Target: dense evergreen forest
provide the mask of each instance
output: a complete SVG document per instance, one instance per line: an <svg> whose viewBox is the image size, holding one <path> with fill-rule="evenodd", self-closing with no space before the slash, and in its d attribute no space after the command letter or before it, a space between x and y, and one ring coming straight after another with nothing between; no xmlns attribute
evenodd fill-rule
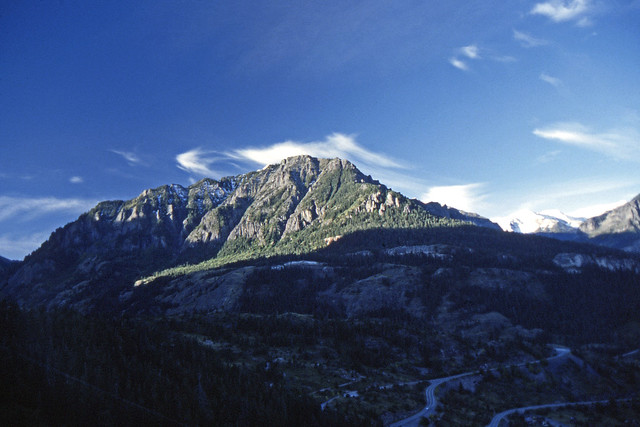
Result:
<svg viewBox="0 0 640 427"><path fill-rule="evenodd" d="M88 317L69 311L23 311L10 304L3 303L0 307L0 358L1 381L0 416L4 425L136 425L142 424L165 425L266 425L343 425L360 423L330 411L323 412L311 398L288 385L277 366L237 363L232 358L222 356L187 336L183 326L196 325L200 322L169 319L141 320Z"/></svg>

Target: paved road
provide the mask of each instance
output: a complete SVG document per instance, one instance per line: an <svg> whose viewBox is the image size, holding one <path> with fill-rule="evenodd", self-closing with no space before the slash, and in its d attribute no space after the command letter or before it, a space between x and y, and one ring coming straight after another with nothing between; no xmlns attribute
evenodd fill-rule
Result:
<svg viewBox="0 0 640 427"><path fill-rule="evenodd" d="M451 380L475 374L477 371L469 372L447 377L430 380L430 385L425 389L426 405L421 411L407 418L391 424L390 427L400 427L419 426L420 422L423 417L427 417L433 413L437 404L437 400L435 396L435 389L440 385Z"/></svg>
<svg viewBox="0 0 640 427"><path fill-rule="evenodd" d="M620 356L620 357L624 358L637 354L639 351L640 353L640 349L636 349L636 350L631 351Z"/></svg>
<svg viewBox="0 0 640 427"><path fill-rule="evenodd" d="M498 427L501 421L510 415L517 412L521 414L527 411L532 410L547 408L553 408L578 405L591 405L599 403L608 403L610 400L601 400L597 401L568 402L559 403L531 406L510 409L497 414L487 426L488 427ZM616 401L626 401L630 399L619 399Z"/></svg>
<svg viewBox="0 0 640 427"><path fill-rule="evenodd" d="M480 374L480 371L472 371L456 375L430 380L430 385L425 389L426 402L426 406L419 412L409 417L391 424L390 427L414 427L419 426L421 419L430 415L435 412L435 408L437 405L437 400L435 396L435 389L440 385L449 381L467 376ZM570 354L570 349L562 347L553 347L557 354L545 359L547 361L563 357ZM530 363L539 363L542 361L540 360L533 362L525 362L514 365L508 365L519 367L524 366ZM496 372L498 368L490 370Z"/></svg>

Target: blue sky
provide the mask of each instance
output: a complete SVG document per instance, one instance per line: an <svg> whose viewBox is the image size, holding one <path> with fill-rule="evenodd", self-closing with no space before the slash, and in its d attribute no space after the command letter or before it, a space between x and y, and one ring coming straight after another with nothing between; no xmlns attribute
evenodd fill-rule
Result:
<svg viewBox="0 0 640 427"><path fill-rule="evenodd" d="M18 259L36 248L53 231L104 199L132 199L144 189L172 183L187 185L206 175L215 178L243 173L294 154L349 158L364 172L408 196L445 203L489 217L502 216L520 209L559 209L570 214L592 216L640 193L640 0L461 1L368 1L253 2L157 1L122 2L112 1L4 1L0 7L0 255Z"/></svg>

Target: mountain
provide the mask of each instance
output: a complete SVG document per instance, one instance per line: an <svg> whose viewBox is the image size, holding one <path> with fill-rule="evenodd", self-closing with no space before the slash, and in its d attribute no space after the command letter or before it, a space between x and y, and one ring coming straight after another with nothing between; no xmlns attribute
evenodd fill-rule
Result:
<svg viewBox="0 0 640 427"><path fill-rule="evenodd" d="M498 225L484 218L435 203L426 204L393 191L362 173L349 161L298 156L250 173L215 180L204 179L186 188L179 185L167 185L145 191L130 201L103 201L76 220L55 231L45 243L0 279L0 297L7 297L25 306L72 307L80 311L182 312L186 310L241 309L248 284L264 273L264 264L286 269L293 262L313 262L318 264L301 264L319 275L341 275L330 265L345 257L349 262L368 263L373 259L425 257L464 264L466 257L487 261L487 265L504 264L526 269L527 262L539 263L542 258L549 266L573 271L591 265L614 269L621 267L635 272L635 261L593 249L503 234ZM402 309L420 316L422 303L411 304L400 296L418 292L419 282L414 274L404 268L396 269L389 265L379 265L381 277L401 287L378 288L378 281L354 283L341 290L324 289L323 303L349 316L384 308L398 301L408 302ZM565 234L573 236L565 240L580 240L583 233L573 231L572 218L532 213L516 224L521 232L532 229L555 236Z"/></svg>
<svg viewBox="0 0 640 427"><path fill-rule="evenodd" d="M556 210L537 213L527 210L521 210L509 216L492 219L505 231L528 234L536 234L561 240L593 244L623 250L629 252L640 252L640 194L631 201L602 215L587 219L572 217Z"/></svg>
<svg viewBox="0 0 640 427"><path fill-rule="evenodd" d="M587 220L579 227L580 231L588 235L591 241L602 245L634 252L640 252L640 194L627 203L601 215Z"/></svg>
<svg viewBox="0 0 640 427"><path fill-rule="evenodd" d="M258 171L219 180L204 179L188 187L170 185L146 190L130 201L105 201L57 231L38 249L0 278L0 389L16 391L5 395L1 425L113 424L264 425L265 418L273 425L387 425L423 409L426 383L442 385L436 396L440 410L431 416L436 425L488 425L493 415L509 409L547 402L613 399L636 392L640 371L634 356L640 334L640 256L614 249L520 233L506 233L486 219L445 206L408 199L367 176L346 160L303 157L290 158Z"/></svg>
<svg viewBox="0 0 640 427"><path fill-rule="evenodd" d="M257 304L291 309L274 290L264 293L251 287L273 274L270 269L304 269L310 276L314 303L349 317L378 310L399 309L419 318L425 314L425 302L407 295L420 295L421 277L414 268L395 264L397 259L435 259L443 269L439 274L459 276L462 266L509 267L518 275L538 264L573 272L592 266L608 269L636 271L636 260L585 247L499 231L499 226L484 218L434 203L426 204L403 196L365 175L348 161L298 156L247 174L215 180L204 179L190 186L168 185L143 191L138 197L127 201L105 201L53 233L41 247L12 268L0 282L0 295L28 307L71 307L82 312L177 313L208 310L244 310ZM538 230L564 230L568 220L536 215ZM344 264L367 265L363 277L349 279Z"/></svg>
<svg viewBox="0 0 640 427"><path fill-rule="evenodd" d="M20 262L12 260L0 256L0 284L2 280L2 277L8 275L16 269Z"/></svg>
<svg viewBox="0 0 640 427"><path fill-rule="evenodd" d="M528 210L520 210L507 217L495 218L494 221L498 223L503 230L513 232L529 234L530 233L576 233L580 225L584 220L584 218L577 218L568 216L559 211L545 211L538 213Z"/></svg>
<svg viewBox="0 0 640 427"><path fill-rule="evenodd" d="M73 222L55 231L38 250L26 257L20 269L8 279L0 293L15 296L20 303L55 306L70 304L87 311L97 303L117 305L120 292L136 278L177 265L216 258L230 261L277 255L297 255L317 251L353 232L378 228L423 228L457 226L474 223L496 227L486 219L434 204L428 205L402 196L361 173L353 164L341 159L316 159L306 155L287 159L258 171L219 180L204 179L187 188L177 185L168 185L145 191L130 201L103 201Z"/></svg>
<svg viewBox="0 0 640 427"><path fill-rule="evenodd" d="M513 272L478 273L472 283L511 283L510 275L530 277L526 271L538 264L575 272L590 266L636 271L636 260L572 244L502 232L497 225L484 218L434 203L424 204L393 191L364 174L348 161L298 156L247 174L215 180L205 179L190 186L168 185L144 191L136 198L126 201L105 201L52 234L48 240L0 283L0 295L27 307L70 307L82 312L110 312L174 314L214 310L252 310L265 306L291 311L302 310L300 300L286 298L264 281L266 277L290 274L290 270L304 270L304 286L291 283L291 296L305 289L308 298L331 312L350 317L382 310L400 310L418 318L426 315L421 272L396 261L431 259L441 267L441 277L457 277L470 266L506 267ZM366 265L361 276L350 277L348 265ZM468 281L465 273L455 281Z"/></svg>
<svg viewBox="0 0 640 427"><path fill-rule="evenodd" d="M580 226L580 230L592 237L604 234L631 233L640 233L640 194L627 203L596 217L587 220Z"/></svg>
<svg viewBox="0 0 640 427"><path fill-rule="evenodd" d="M428 212L436 216L453 219L469 222L475 225L489 228L497 230L501 229L500 225L492 221L477 214L463 211L452 207L444 206L436 202L430 202L423 205Z"/></svg>

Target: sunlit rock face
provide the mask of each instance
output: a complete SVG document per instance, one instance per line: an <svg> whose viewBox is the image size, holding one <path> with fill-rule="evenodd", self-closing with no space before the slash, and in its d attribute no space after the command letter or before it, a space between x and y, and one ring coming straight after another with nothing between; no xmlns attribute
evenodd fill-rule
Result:
<svg viewBox="0 0 640 427"><path fill-rule="evenodd" d="M88 290L94 285L111 298L117 293L115 289L125 287L144 275L183 263L195 263L218 256L241 258L245 256L310 253L336 243L345 235L359 230L405 228L424 228L477 223L495 227L493 223L476 215L462 213L452 208L425 204L405 197L363 174L350 162L340 159L319 159L308 156L296 156L250 173L215 180L206 178L188 187L168 185L146 190L130 201L103 201L73 222L55 231L41 247L29 256L16 272L4 280L3 294L20 294L21 301L64 305L80 299L97 299Z"/></svg>

